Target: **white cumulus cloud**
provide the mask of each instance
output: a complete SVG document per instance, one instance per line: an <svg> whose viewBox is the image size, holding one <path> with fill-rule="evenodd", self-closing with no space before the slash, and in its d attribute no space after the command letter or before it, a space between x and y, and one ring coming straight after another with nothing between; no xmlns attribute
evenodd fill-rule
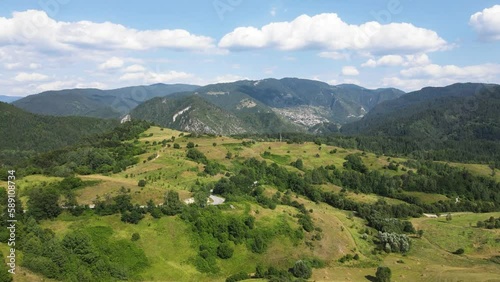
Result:
<svg viewBox="0 0 500 282"><path fill-rule="evenodd" d="M342 69L341 74L344 76L358 76L359 74L359 72L356 67L352 66L344 66Z"/></svg>
<svg viewBox="0 0 500 282"><path fill-rule="evenodd" d="M29 82L44 81L50 78L49 77L49 76L43 74L37 73L31 73L21 72L16 75L14 79L19 82Z"/></svg>
<svg viewBox="0 0 500 282"><path fill-rule="evenodd" d="M374 54L411 54L437 51L449 48L448 43L434 31L417 27L409 23L397 23L381 24L377 22L369 22L359 25L347 24L336 13L326 13L313 16L302 15L289 22L274 22L260 28L252 27L239 27L224 36L219 43L219 47L236 50L264 48L273 48L281 50L290 50L313 49L332 51L339 51L352 50Z"/></svg>
<svg viewBox="0 0 500 282"><path fill-rule="evenodd" d="M487 64L463 66L429 64L431 65L412 67L407 69L401 70L399 76L390 76L382 79L382 84L385 86L401 88L408 91L420 89L427 86L446 86L454 83L467 82L500 83L500 64Z"/></svg>
<svg viewBox="0 0 500 282"><path fill-rule="evenodd" d="M116 69L121 68L124 64L125 63L123 59L117 57L113 57L107 60L103 63L99 65L99 69L103 70Z"/></svg>
<svg viewBox="0 0 500 282"><path fill-rule="evenodd" d="M485 9L472 15L469 22L471 26L475 29L479 36L480 40L491 41L495 41L500 40L500 5L496 5Z"/></svg>
<svg viewBox="0 0 500 282"><path fill-rule="evenodd" d="M401 75L404 77L415 78L443 78L445 77L459 79L466 79L466 81L477 80L489 81L487 80L492 78L500 74L500 64L488 64L474 65L461 67L454 65L443 65L431 64L429 65L409 68L401 71Z"/></svg>
<svg viewBox="0 0 500 282"><path fill-rule="evenodd" d="M131 73L138 72L142 72L146 71L145 67L141 65L137 64L135 64L129 66L124 69L124 72Z"/></svg>
<svg viewBox="0 0 500 282"><path fill-rule="evenodd" d="M376 60L370 59L361 65L364 67L369 67L390 66L388 67L395 66L406 66L404 67L412 66L416 66L427 65L431 62L429 58L426 54L421 54L417 55L407 55L403 56L399 55L389 55L383 56Z"/></svg>
<svg viewBox="0 0 500 282"><path fill-rule="evenodd" d="M10 44L65 51L86 49L107 50L145 50L159 48L182 50L204 51L215 48L214 41L211 37L192 34L188 31L181 29L140 30L109 22L98 23L89 21L66 22L54 20L48 16L46 12L37 10L29 10L22 12L14 12L11 18L0 17L0 44Z"/></svg>

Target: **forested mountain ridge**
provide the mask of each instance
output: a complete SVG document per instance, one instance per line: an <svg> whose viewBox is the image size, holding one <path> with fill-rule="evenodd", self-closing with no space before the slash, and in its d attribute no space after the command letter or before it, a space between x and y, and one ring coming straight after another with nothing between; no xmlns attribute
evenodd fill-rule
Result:
<svg viewBox="0 0 500 282"><path fill-rule="evenodd" d="M279 117L276 113L263 107L258 110L245 111L243 110L238 113L234 113L207 101L199 95L187 95L179 94L171 97L155 98L140 105L131 112L132 119L140 119L149 121L170 128L180 129L188 132L214 134L220 134L224 133L230 135L246 133L273 132L279 132L279 130L300 131L304 130Z"/></svg>
<svg viewBox="0 0 500 282"><path fill-rule="evenodd" d="M317 81L293 78L285 78L281 79L267 79L256 81L244 80L231 83L223 83L208 85L194 91L172 94L178 99L185 99L190 96L196 96L225 111L234 118L225 122L236 123L233 127L238 127L238 130L214 130L218 134L230 135L237 133L302 132L322 133L336 131L338 126L347 122L359 119L377 104L383 101L396 98L404 94L402 91L390 88L386 89L369 90L355 85L347 85L331 86L326 83ZM147 113L146 107L156 108L155 102L146 102L140 110L132 111L132 117L157 122L172 118L173 114L167 112L161 118L162 112L157 113L155 119L150 119L152 115ZM180 127L176 123L173 128L189 131L189 127ZM200 119L198 123L210 122L209 119ZM158 123L164 126L173 126L169 123ZM204 133L215 133L212 129ZM215 119L223 119L224 115ZM212 116L217 114L211 112ZM167 103L168 99L162 102Z"/></svg>
<svg viewBox="0 0 500 282"><path fill-rule="evenodd" d="M156 84L147 86L138 86L128 87L110 90L90 89L73 89L54 91L49 91L34 95L28 96L12 103L18 107L30 112L39 114L59 116L84 116L104 118L117 118L124 115L141 103L155 97L168 95L177 92L196 90L199 86L183 84Z"/></svg>
<svg viewBox="0 0 500 282"><path fill-rule="evenodd" d="M465 83L467 84L456 84L445 87L431 87L407 94L397 99L384 102L377 106L361 120L342 127L341 132L348 135L370 136L394 139L388 143L403 143L407 141L413 144L408 146L406 153L412 150L432 151L437 156L459 157L467 155L472 160L479 161L487 158L500 162L500 115L498 111L500 104L500 85Z"/></svg>
<svg viewBox="0 0 500 282"><path fill-rule="evenodd" d="M0 140L0 155L2 156L0 164L8 164L12 160L18 161L27 155L31 155L36 152L42 152L56 149L77 143L85 137L95 134L107 132L119 124L117 120L107 120L84 117L58 117L38 115L26 112L12 105L0 102L0 132L2 136Z"/></svg>

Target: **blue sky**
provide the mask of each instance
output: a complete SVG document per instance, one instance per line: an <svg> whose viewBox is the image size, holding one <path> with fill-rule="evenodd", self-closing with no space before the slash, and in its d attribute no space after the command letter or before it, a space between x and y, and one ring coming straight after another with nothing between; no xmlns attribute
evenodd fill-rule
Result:
<svg viewBox="0 0 500 282"><path fill-rule="evenodd" d="M379 1L315 0L263 1L259 0L161 1L93 1L57 0L24 1L2 0L0 6L0 94L22 96L55 89L96 87L107 89L132 85L160 83L188 83L201 85L245 79L296 77L319 80L332 84L353 83L369 88L394 87L408 91L417 90L425 86L441 86L465 81L500 83L500 3L496 1L425 1L391 0Z"/></svg>

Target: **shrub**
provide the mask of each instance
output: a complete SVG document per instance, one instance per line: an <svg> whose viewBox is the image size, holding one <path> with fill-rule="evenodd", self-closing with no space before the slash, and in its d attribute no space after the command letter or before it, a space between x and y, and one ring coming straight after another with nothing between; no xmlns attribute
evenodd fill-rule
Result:
<svg viewBox="0 0 500 282"><path fill-rule="evenodd" d="M223 243L219 245L217 249L217 255L222 259L228 259L232 257L234 252L233 248L227 243Z"/></svg>
<svg viewBox="0 0 500 282"><path fill-rule="evenodd" d="M239 272L239 273L232 275L226 279L226 282L235 282L245 280L250 278L250 277L247 273L243 272Z"/></svg>
<svg viewBox="0 0 500 282"><path fill-rule="evenodd" d="M176 149L180 149L181 148L179 144L178 143L174 143L173 148Z"/></svg>
<svg viewBox="0 0 500 282"><path fill-rule="evenodd" d="M380 266L377 268L376 277L376 281L381 282L390 282L391 276L392 275L391 271L389 267Z"/></svg>
<svg viewBox="0 0 500 282"><path fill-rule="evenodd" d="M312 274L312 270L310 266L304 261L302 260L298 260L300 261L296 261L293 268L292 269L292 273L295 277L300 278L306 279L310 278Z"/></svg>
<svg viewBox="0 0 500 282"><path fill-rule="evenodd" d="M138 233L133 233L131 237L131 241L136 241L140 239L140 234Z"/></svg>
<svg viewBox="0 0 500 282"><path fill-rule="evenodd" d="M463 252L465 252L463 248L461 248L457 249L457 250L453 252L453 254L460 255L465 253Z"/></svg>
<svg viewBox="0 0 500 282"><path fill-rule="evenodd" d="M138 186L141 187L145 187L146 185L146 180L142 179L138 181Z"/></svg>
<svg viewBox="0 0 500 282"><path fill-rule="evenodd" d="M188 142L186 146L186 148L191 149L189 148L194 148L195 146L196 145L192 142Z"/></svg>

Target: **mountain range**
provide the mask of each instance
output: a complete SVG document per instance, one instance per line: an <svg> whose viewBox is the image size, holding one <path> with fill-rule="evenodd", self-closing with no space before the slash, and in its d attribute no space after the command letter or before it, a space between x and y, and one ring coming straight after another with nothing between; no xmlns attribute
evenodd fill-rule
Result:
<svg viewBox="0 0 500 282"><path fill-rule="evenodd" d="M397 99L384 102L376 106L364 117L360 120L343 126L340 131L345 135L356 136L359 142L365 149L393 154L412 154L416 157L420 157L456 161L493 162L500 164L500 106L500 85L473 83L462 83L443 87L426 87L419 91L409 93Z"/></svg>
<svg viewBox="0 0 500 282"><path fill-rule="evenodd" d="M341 125L361 118L380 102L400 97L405 92L392 88L372 90L353 85L342 85L334 86L317 81L293 78L267 79L256 81L247 80L234 82L209 85L189 92L177 93L165 97L153 99L142 104L131 112L132 118L143 119L180 130L219 134L262 133L290 131L321 133L332 130L336 131Z"/></svg>
<svg viewBox="0 0 500 282"><path fill-rule="evenodd" d="M497 111L500 106L500 85L473 83L461 83L443 87L428 87L409 93L391 88L371 90L348 84L333 86L322 82L293 78L249 80L203 86L158 84L109 90L80 89L44 92L15 101L13 105L3 104L0 108L3 116L0 125L1 132L20 130L27 132L37 132L32 137L12 142L3 142L0 149L27 150L33 146L45 151L58 145L74 143L81 135L74 130L95 133L100 128L109 128L118 123L118 118L128 114L133 120L146 120L165 127L184 131L222 135L284 133L331 134L356 137L354 147L388 154L412 154L416 157L426 154L438 159L456 160L473 160L479 162L500 161L500 116ZM109 122L92 119L75 118L57 119L53 116L83 116L112 118ZM36 136L60 138L61 142L48 139L42 142ZM16 123L23 126L11 128ZM23 110L37 113L36 115L28 113ZM70 141L68 136L77 136ZM51 129L50 124L58 125Z"/></svg>
<svg viewBox="0 0 500 282"><path fill-rule="evenodd" d="M30 112L38 114L58 116L81 116L105 118L118 118L125 115L131 110L141 103L155 97L168 95L177 92L196 90L200 86L181 84L155 84L147 86L138 86L128 87L110 90L90 89L73 89L54 91L49 91L38 94L28 96L13 102L15 106Z"/></svg>
<svg viewBox="0 0 500 282"><path fill-rule="evenodd" d="M23 98L24 97L16 96L10 96L0 95L0 102L9 103L11 103L15 101Z"/></svg>

